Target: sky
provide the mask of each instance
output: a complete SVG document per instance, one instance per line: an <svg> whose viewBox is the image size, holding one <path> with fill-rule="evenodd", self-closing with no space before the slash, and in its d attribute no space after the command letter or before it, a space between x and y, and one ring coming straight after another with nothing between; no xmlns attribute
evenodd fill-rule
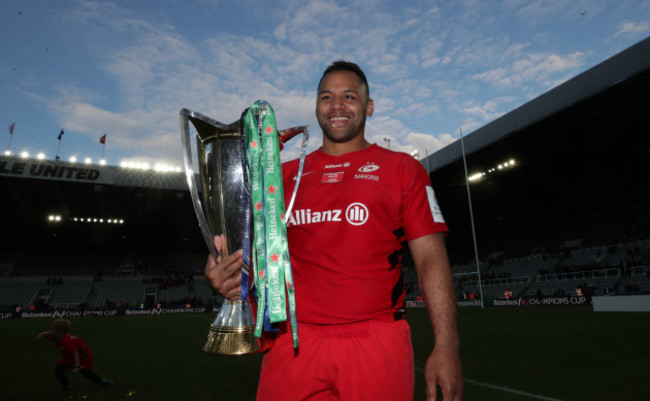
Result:
<svg viewBox="0 0 650 401"><path fill-rule="evenodd" d="M1 0L0 7L0 111L1 149L11 148L11 154L44 152L46 159L77 157L99 160L103 154L109 166L128 160L182 166L179 110L186 107L224 123L234 122L255 100L267 100L275 110L279 129L300 125L311 126L310 151L318 148L323 140L315 116L316 87L323 71L332 61L343 59L358 63L366 73L376 111L367 121L366 136L371 143L424 157L459 139L459 129L466 135L636 43L650 36L650 0L489 0L401 1L281 0L277 1L173 0L90 1L86 0ZM283 161L298 157L300 140L294 139L283 152ZM98 141L106 133L105 146Z"/></svg>

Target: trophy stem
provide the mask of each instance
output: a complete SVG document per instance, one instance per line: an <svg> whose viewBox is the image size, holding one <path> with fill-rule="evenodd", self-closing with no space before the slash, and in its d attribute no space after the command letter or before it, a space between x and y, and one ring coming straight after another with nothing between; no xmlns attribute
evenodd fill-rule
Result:
<svg viewBox="0 0 650 401"><path fill-rule="evenodd" d="M257 352L260 350L259 340L254 336L255 327L252 317L252 313L248 301L235 301L225 300L216 318L210 327L206 342L203 347L204 352L221 355L239 355Z"/></svg>

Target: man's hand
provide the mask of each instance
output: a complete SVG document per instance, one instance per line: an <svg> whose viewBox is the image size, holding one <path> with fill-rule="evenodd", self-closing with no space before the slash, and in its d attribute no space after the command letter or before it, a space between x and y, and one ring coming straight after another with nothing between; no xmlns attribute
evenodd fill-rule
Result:
<svg viewBox="0 0 650 401"><path fill-rule="evenodd" d="M437 387L440 387L444 401L461 401L463 397L463 380L460 361L458 353L454 350L438 349L436 347L427 360L425 367L425 376L427 384L426 393L426 401L436 401Z"/></svg>
<svg viewBox="0 0 650 401"><path fill-rule="evenodd" d="M208 258L205 269L204 274L208 283L224 297L233 301L239 300L241 289L241 269L243 261L242 256L242 250L238 250L225 257L221 256L216 260L211 254ZM214 243L217 250L223 255L226 253L227 247L225 235L220 235L214 237Z"/></svg>

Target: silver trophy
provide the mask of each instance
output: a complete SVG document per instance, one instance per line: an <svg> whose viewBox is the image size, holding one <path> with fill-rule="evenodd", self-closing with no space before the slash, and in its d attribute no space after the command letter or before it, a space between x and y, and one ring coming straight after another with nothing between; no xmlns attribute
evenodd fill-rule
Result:
<svg viewBox="0 0 650 401"><path fill-rule="evenodd" d="M214 239L216 235L225 237L226 248L223 257L241 248L243 252L242 283L247 286L251 258L252 230L251 223L252 209L248 165L246 160L242 118L229 124L224 124L191 110L180 110L181 130L186 176L198 221L204 238L211 254L217 259L221 252L214 246ZM255 324L250 306L243 290L241 299L237 301L225 300L216 318L210 326L207 340L203 348L205 352L224 355L238 355L256 352L260 350L259 340L254 336ZM299 133L304 133L298 178L302 169L309 127L295 127L281 131L280 142L285 142ZM201 199L194 166L190 133L190 121L196 130L196 145L198 173L202 195ZM292 199L287 209L289 216L298 185L297 181Z"/></svg>

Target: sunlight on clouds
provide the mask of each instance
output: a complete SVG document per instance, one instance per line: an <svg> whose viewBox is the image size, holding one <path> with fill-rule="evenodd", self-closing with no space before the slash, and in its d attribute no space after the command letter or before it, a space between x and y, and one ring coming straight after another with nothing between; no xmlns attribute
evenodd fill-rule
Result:
<svg viewBox="0 0 650 401"><path fill-rule="evenodd" d="M438 150L455 140L450 134L416 133L406 127L398 120L383 116L384 117L374 117L368 120L367 124L366 133L369 142L378 144L383 147L388 147L385 138L390 139L390 148L397 151L410 152L414 150L418 150L422 159L426 148L430 154Z"/></svg>
<svg viewBox="0 0 650 401"><path fill-rule="evenodd" d="M480 117L484 121L490 121L499 117L505 113L498 110L499 108L497 102L491 100L481 105L471 101L462 106L463 113L467 115Z"/></svg>
<svg viewBox="0 0 650 401"><path fill-rule="evenodd" d="M644 32L650 30L650 24L644 21L639 23L627 21L619 24L618 29L614 35L617 36L632 33L637 33Z"/></svg>
<svg viewBox="0 0 650 401"><path fill-rule="evenodd" d="M551 75L580 67L584 62L584 54L581 52L575 52L566 56L562 56L555 54L548 54L534 53L527 56L527 58L515 61L512 66L513 74L517 75L522 80L530 80L543 78L547 78Z"/></svg>

